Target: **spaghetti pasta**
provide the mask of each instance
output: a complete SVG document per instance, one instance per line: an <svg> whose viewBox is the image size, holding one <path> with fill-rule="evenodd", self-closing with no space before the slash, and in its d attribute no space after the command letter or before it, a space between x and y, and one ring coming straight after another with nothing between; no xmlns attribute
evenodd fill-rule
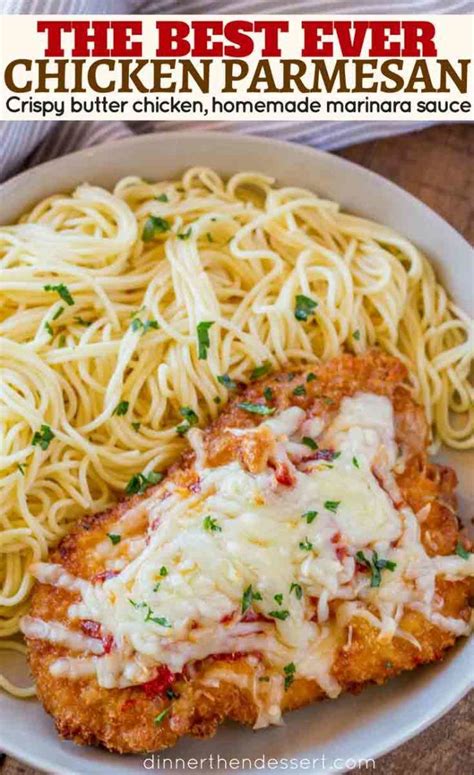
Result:
<svg viewBox="0 0 474 775"><path fill-rule="evenodd" d="M411 243L388 228L341 212L338 205L300 188L275 188L272 179L256 173L240 173L225 182L211 169L192 168L180 180L151 183L131 176L119 182L112 193L84 183L69 195L50 196L14 225L0 228L0 359L1 496L0 535L0 637L15 635L19 620L27 608L32 579L27 569L31 561L42 559L81 514L106 508L131 482L146 483L152 472L162 471L179 455L190 416L204 424L216 416L228 393L229 380L246 381L257 366L275 369L331 358L344 349L359 353L376 344L407 364L416 399L423 404L433 432L432 449L442 442L460 450L474 446L473 389L469 382L474 337L473 322L449 300L427 259ZM24 697L23 693L1 678L0 685Z"/></svg>

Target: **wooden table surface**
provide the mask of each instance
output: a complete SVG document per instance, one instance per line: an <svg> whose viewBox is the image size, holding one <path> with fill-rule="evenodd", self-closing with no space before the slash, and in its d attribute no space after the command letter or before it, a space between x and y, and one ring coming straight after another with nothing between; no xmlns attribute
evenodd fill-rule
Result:
<svg viewBox="0 0 474 775"><path fill-rule="evenodd" d="M473 190L474 126L456 124L448 126L438 126L401 136L377 140L344 149L340 155L390 179L426 203L450 223L472 243L474 243ZM375 771L382 775L466 775L474 770L473 740L474 692L472 692L446 715L424 732L377 761ZM37 775L37 771L23 765L7 756L0 767L0 775Z"/></svg>

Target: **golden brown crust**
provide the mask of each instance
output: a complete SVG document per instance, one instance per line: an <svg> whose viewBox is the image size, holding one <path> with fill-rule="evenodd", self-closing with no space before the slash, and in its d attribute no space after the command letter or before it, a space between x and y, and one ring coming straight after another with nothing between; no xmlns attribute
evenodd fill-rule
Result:
<svg viewBox="0 0 474 775"><path fill-rule="evenodd" d="M238 458L250 471L261 470L265 456L265 439L251 443L226 431L229 426L252 427L262 420L237 407L238 401L261 401L265 387L272 390L272 405L279 409L297 405L316 414L329 415L337 410L342 399L359 391L369 391L390 397L395 411L397 441L403 449L407 461L405 471L397 479L403 497L416 513L422 511L422 540L429 554L447 554L453 551L459 536L454 493L456 478L452 470L428 464L426 458L427 428L422 409L414 403L407 385L405 367L397 360L375 350L363 356L344 355L328 363L290 375L282 373L250 385L223 412L214 424L207 429L204 439L209 465L219 465ZM151 698L139 687L123 689L103 689L92 679L71 682L51 675L48 665L67 650L41 641L29 640L30 666L37 681L38 694L47 711L53 715L60 735L83 744L99 744L120 752L150 751L173 745L180 736L188 734L204 738L213 734L226 717L247 725L255 723L257 711L250 691L223 680L217 687L205 685L206 675L219 664L213 657L202 661L192 679L180 678L172 687L179 696L171 701L161 696ZM334 676L347 691L358 691L368 682L381 683L403 670L411 669L422 663L440 659L456 637L432 625L419 612L407 611L400 625L419 640L421 649L398 637L388 644L381 641L377 630L362 618L353 619L350 643L342 638L333 669ZM135 496L100 514L84 517L50 557L72 573L88 579L103 570L103 562L93 549L105 537L109 527L132 505L139 505L144 496ZM31 614L46 619L66 620L68 607L74 597L70 592L38 584L33 595ZM443 598L445 615L468 619L469 583L439 581L437 592ZM296 679L285 694L284 709L293 709L325 696L314 680ZM188 452L167 474L184 486L190 486L195 476L192 467L194 456ZM231 663L234 674L244 677L255 669L244 659L236 659ZM152 722L155 716L171 704L171 710L159 727ZM300 384L305 384L306 394L298 397L293 391ZM160 484L146 493L160 492ZM317 378L306 381L310 370Z"/></svg>

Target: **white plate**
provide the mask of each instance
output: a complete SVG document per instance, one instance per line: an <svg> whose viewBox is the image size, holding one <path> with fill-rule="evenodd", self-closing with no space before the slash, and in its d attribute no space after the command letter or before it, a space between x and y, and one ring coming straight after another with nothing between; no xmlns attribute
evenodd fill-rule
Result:
<svg viewBox="0 0 474 775"><path fill-rule="evenodd" d="M121 177L132 174L155 179L174 177L189 166L209 165L225 176L251 168L276 177L279 184L304 186L341 203L345 209L391 226L417 244L429 256L453 299L467 311L472 312L473 261L470 246L455 230L422 203L388 181L338 157L296 145L258 138L214 133L183 132L147 135L89 149L49 162L20 175L0 187L3 222L10 222L29 206L49 194L69 190L82 181L111 187ZM340 772L353 759L375 758L415 735L452 707L469 689L474 656L472 644L462 640L442 664L426 667L401 677L382 687L370 687L357 697L346 695L334 702L324 702L286 715L286 726L257 732L231 725L222 726L214 739L205 741L185 739L164 756L177 757L246 757L252 760L262 757L319 759L312 773ZM0 692L0 749L51 773L98 775L142 771L142 757L122 757L97 749L79 747L59 739L50 720L36 701L19 701ZM474 456L445 449L440 457L455 467L460 479L461 513L469 517L474 501L468 470ZM216 764L199 768L200 773L206 775L216 771ZM255 766L240 768L240 773L255 772ZM259 767L259 773L276 772Z"/></svg>

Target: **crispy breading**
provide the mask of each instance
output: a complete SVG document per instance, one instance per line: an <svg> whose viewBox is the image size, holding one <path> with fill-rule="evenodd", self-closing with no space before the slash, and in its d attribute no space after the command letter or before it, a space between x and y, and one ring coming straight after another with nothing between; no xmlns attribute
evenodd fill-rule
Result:
<svg viewBox="0 0 474 775"><path fill-rule="evenodd" d="M265 387L272 390L272 405L279 409L295 405L315 414L329 417L337 411L342 399L360 390L387 396L393 402L396 424L396 438L406 461L405 471L396 478L403 497L415 512L423 513L422 540L429 554L450 554L460 538L454 493L456 478L452 470L428 464L426 456L427 428L423 411L413 400L407 381L406 368L397 360L375 350L362 356L344 355L326 363L295 373L279 373L241 389L203 436L209 466L216 466L237 459L251 471L260 471L266 460L268 440L264 432L249 443L248 438L229 433L227 427L256 427L262 418L239 409L238 402L261 400ZM64 737L83 744L99 744L118 752L139 752L156 750L172 745L183 735L212 736L221 722L228 718L250 726L256 722L257 709L248 685L254 669L247 659L237 657L231 661L208 658L196 666L191 677L180 677L173 686L177 698L150 697L139 687L120 689L104 689L92 678L73 681L51 675L49 668L51 662L68 653L66 649L40 640L28 640L30 663L44 707L54 717L58 731ZM417 638L421 648L398 636L388 642L380 639L378 630L362 618L353 618L344 631L332 672L345 690L358 691L369 682L381 683L400 672L441 658L455 640L454 635L431 624L419 612L406 610L400 626ZM103 513L84 518L52 553L51 560L60 563L73 574L89 580L104 569L104 557L93 550L104 540L109 528L130 506L139 504L145 496L133 496ZM67 607L76 597L69 591L38 584L33 594L31 614L46 620L67 621ZM467 581L451 582L439 579L436 592L442 599L446 616L469 618L469 585ZM296 679L284 694L284 709L294 709L325 696L315 681ZM196 475L193 469L194 453L189 452L168 472L175 482L188 486ZM205 680L220 664L242 680L222 681L216 686L206 685ZM154 723L155 716L170 706L169 712L159 726ZM305 385L305 395L293 392L301 384ZM159 493L161 484L147 491L147 498L153 492ZM143 533L146 528L145 514L142 523L136 529ZM332 615L338 610L336 601L331 604ZM307 381L309 370L316 376Z"/></svg>

